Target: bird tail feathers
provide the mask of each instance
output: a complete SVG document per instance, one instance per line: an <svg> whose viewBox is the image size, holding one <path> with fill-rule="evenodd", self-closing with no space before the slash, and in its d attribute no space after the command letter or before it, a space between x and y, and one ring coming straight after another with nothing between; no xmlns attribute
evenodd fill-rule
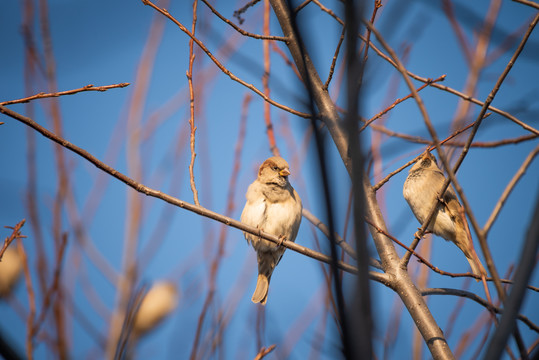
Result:
<svg viewBox="0 0 539 360"><path fill-rule="evenodd" d="M267 276L262 274L259 274L257 280L257 285L252 297L252 302L255 303L260 303L264 306L266 304L269 286L269 280Z"/></svg>
<svg viewBox="0 0 539 360"><path fill-rule="evenodd" d="M476 256L465 254L469 263L471 267L472 271L473 274L480 277L484 275L486 278L487 274L487 273L481 262L477 256L476 254ZM476 279L476 281L481 281L478 279Z"/></svg>

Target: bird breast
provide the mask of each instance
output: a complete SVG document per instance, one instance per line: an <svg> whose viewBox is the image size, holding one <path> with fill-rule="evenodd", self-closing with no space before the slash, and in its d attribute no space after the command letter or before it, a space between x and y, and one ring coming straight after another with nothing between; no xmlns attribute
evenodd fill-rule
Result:
<svg viewBox="0 0 539 360"><path fill-rule="evenodd" d="M403 195L419 222L423 224L432 207L435 202L444 180L443 175L434 172L425 176L421 172L429 170L418 170L410 174L406 180L403 189ZM447 240L453 241L455 237L455 224L449 212L444 205L439 204L433 220L427 229Z"/></svg>

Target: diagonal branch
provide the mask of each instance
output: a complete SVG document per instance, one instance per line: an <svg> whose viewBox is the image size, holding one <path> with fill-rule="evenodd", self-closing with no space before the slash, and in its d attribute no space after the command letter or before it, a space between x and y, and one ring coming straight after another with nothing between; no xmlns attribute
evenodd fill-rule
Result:
<svg viewBox="0 0 539 360"><path fill-rule="evenodd" d="M146 195L163 200L171 204L235 228L253 234L304 255L329 264L333 261L329 256L300 245L293 242L281 239L277 236L263 232L256 228L242 223L241 222L210 210L181 200L146 186L140 183L102 162L85 150L71 143L48 130L29 118L19 114L5 107L0 105L0 112L17 120L32 128L51 140L81 156L99 169L109 174L135 190ZM387 285L389 280L385 274L374 272L369 272L369 276L374 280ZM342 270L353 274L357 273L357 268L340 260L337 265Z"/></svg>
<svg viewBox="0 0 539 360"><path fill-rule="evenodd" d="M407 271L399 266L399 259L394 246L391 241L371 227L370 232L381 259L384 270L388 273L392 288L400 297L414 320L428 347L433 357L440 359L451 359L453 356L445 338L421 295L413 283ZM327 127L350 177L353 178L352 163L349 154L348 136L341 127L337 110L328 93L324 90L323 85L313 64L308 55L301 46L294 31L290 12L284 0L271 0L272 5L282 29L284 35L291 38L287 45L305 83L310 84L313 91L313 97L319 111L320 117ZM376 196L368 179L364 177L362 183L357 185L362 187L366 198L364 211L370 219L374 223L380 228L385 230L386 226L377 201Z"/></svg>
<svg viewBox="0 0 539 360"><path fill-rule="evenodd" d="M42 92L25 98L15 100L11 100L3 102L0 102L1 106L23 103L27 103L33 100L54 97L58 97L66 95L72 95L80 92L91 91L96 91L103 92L111 89L118 88L122 88L126 87L130 85L129 83L121 83L119 84L108 85L102 86L97 86L97 87L92 84L87 85L83 87L76 89L51 93L46 93Z"/></svg>
<svg viewBox="0 0 539 360"><path fill-rule="evenodd" d="M206 46L197 38L182 24L170 14L167 10L160 8L148 0L142 0L143 4L150 6L173 22L199 46L215 64L225 75L229 76L232 80L237 82L251 90L271 104L281 109L303 118L311 118L310 114L305 113L298 111L274 101L253 85L246 82L235 75L216 59Z"/></svg>

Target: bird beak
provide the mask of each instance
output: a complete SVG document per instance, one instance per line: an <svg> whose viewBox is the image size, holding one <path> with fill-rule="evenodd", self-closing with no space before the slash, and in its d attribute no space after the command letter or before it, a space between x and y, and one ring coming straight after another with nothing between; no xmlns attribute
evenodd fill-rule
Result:
<svg viewBox="0 0 539 360"><path fill-rule="evenodd" d="M430 153L427 151L425 151L422 156L421 159L422 160L426 158L429 158L430 157Z"/></svg>
<svg viewBox="0 0 539 360"><path fill-rule="evenodd" d="M290 175L290 171L289 170L285 168L286 169L281 170L279 173L279 175L285 177L289 175Z"/></svg>

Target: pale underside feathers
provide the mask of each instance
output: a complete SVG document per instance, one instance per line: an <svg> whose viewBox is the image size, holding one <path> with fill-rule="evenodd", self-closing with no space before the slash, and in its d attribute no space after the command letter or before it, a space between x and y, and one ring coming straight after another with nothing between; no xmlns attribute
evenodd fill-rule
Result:
<svg viewBox="0 0 539 360"><path fill-rule="evenodd" d="M456 244L466 257L475 275L480 276L487 274L474 249L464 210L458 200L453 187L449 186L442 198L443 202L438 202L437 209L427 229L437 235ZM445 180L443 172L438 168L435 157L428 152L423 155L410 170L403 188L403 194L411 209L418 221L423 224L436 200Z"/></svg>
<svg viewBox="0 0 539 360"><path fill-rule="evenodd" d="M257 179L249 187L246 194L247 200L241 216L241 222L256 227L263 231L283 238L289 241L295 241L300 226L302 206L300 197L288 181L289 170L288 163L280 157L271 157L260 166ZM285 251L284 247L249 233L244 233L247 242L253 246L257 253L258 269L258 275L256 288L252 298L252 302L266 304L270 280L273 272Z"/></svg>

